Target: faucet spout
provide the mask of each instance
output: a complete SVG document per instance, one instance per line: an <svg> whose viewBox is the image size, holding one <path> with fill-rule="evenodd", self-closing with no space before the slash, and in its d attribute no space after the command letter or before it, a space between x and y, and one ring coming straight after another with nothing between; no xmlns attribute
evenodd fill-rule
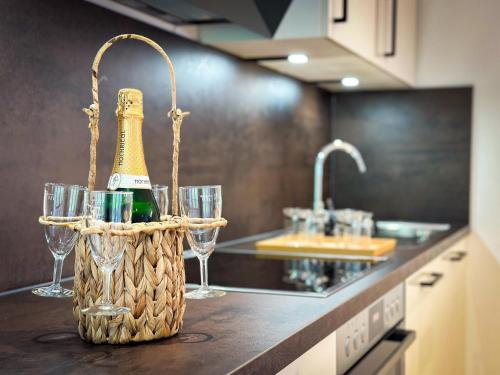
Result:
<svg viewBox="0 0 500 375"><path fill-rule="evenodd" d="M324 209L323 196L323 185L324 165L325 161L329 154L335 151L342 151L350 155L356 163L360 173L366 173L366 166L361 154L357 148L351 144L338 139L337 139L332 142L324 146L318 153L316 157L314 175L314 200L313 207L314 211L319 211Z"/></svg>

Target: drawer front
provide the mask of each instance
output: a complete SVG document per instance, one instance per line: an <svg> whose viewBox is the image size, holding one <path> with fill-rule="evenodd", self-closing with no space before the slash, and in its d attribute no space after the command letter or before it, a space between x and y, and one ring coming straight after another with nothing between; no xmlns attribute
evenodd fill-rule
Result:
<svg viewBox="0 0 500 375"><path fill-rule="evenodd" d="M405 281L406 303L405 312L406 310L405 328L416 331L416 340L406 353L405 360L406 375L414 375L455 374L459 375L464 373L465 323L465 267L467 259L467 240L462 240L453 245L440 255L412 275Z"/></svg>
<svg viewBox="0 0 500 375"><path fill-rule="evenodd" d="M412 275L405 281L405 299L406 297L405 311L407 316L425 305L427 300L433 297L441 287L446 278L447 264L441 257L437 257Z"/></svg>

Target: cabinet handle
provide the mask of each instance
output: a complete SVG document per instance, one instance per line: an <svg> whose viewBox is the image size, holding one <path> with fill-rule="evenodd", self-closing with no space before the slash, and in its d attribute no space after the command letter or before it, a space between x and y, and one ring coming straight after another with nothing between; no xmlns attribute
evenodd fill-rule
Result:
<svg viewBox="0 0 500 375"><path fill-rule="evenodd" d="M348 0L342 0L343 3L342 8L342 16L340 17L334 18L333 21L335 23L343 23L347 22L348 18Z"/></svg>
<svg viewBox="0 0 500 375"><path fill-rule="evenodd" d="M432 279L427 281L422 281L418 284L422 287L432 287L444 276L443 273L433 272L429 274L432 276Z"/></svg>
<svg viewBox="0 0 500 375"><path fill-rule="evenodd" d="M462 260L467 256L467 253L463 251L457 251L453 253L451 253L453 254L446 259L453 262L458 262Z"/></svg>
<svg viewBox="0 0 500 375"><path fill-rule="evenodd" d="M396 54L396 47L397 25L397 0L392 0L392 14L391 21L392 25L391 30L391 48L389 52L384 53L385 58L386 57L394 57Z"/></svg>

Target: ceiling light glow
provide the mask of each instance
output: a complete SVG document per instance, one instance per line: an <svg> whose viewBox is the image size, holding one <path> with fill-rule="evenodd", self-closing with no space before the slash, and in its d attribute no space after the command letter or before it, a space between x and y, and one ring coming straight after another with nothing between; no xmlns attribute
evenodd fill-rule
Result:
<svg viewBox="0 0 500 375"><path fill-rule="evenodd" d="M357 87L359 84L360 83L358 78L354 77L344 77L343 79L342 77L341 84L345 87Z"/></svg>
<svg viewBox="0 0 500 375"><path fill-rule="evenodd" d="M308 56L304 54L298 53L296 54L292 54L288 55L288 61L293 64L303 64L308 62L309 60Z"/></svg>

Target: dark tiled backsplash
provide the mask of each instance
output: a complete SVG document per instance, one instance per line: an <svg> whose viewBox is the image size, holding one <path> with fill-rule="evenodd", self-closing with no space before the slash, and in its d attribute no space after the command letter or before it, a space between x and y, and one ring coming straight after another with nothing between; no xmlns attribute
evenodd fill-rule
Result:
<svg viewBox="0 0 500 375"><path fill-rule="evenodd" d="M360 176L354 163L349 157L339 154L332 164L334 169L332 185L335 193L336 207L352 207L373 211L377 219L395 219L437 222L468 222L469 214L472 88L455 88L353 93L333 95L332 100L333 134L337 137L354 143L364 156L368 172Z"/></svg>
<svg viewBox="0 0 500 375"><path fill-rule="evenodd" d="M87 184L89 134L86 115L80 110L91 103L91 64L97 50L108 38L121 33L138 33L152 38L167 50L174 64L177 76L179 108L193 113L183 122L180 167L180 184L223 184L224 214L231 223L220 235L223 240L279 228L282 224L281 207L292 205L308 206L312 200L312 177L314 154L329 138L329 95L312 85L307 85L179 37L152 28L83 1L56 0L48 2L19 1L4 3L4 18L0 24L0 65L2 109L0 120L0 169L3 177L0 181L3 211L1 216L2 238L1 253L4 272L0 274L0 291L49 280L52 274L52 258L44 242L42 229L36 222L41 213L43 182L52 181ZM144 146L150 177L153 182L170 184L172 134L167 114L170 103L168 69L161 57L151 48L136 41L123 41L104 54L100 68L101 134L98 150L97 188L105 188L114 157L116 130L115 110L117 90L123 87L136 87L144 91ZM71 255L66 262L65 275L72 274L73 260Z"/></svg>

